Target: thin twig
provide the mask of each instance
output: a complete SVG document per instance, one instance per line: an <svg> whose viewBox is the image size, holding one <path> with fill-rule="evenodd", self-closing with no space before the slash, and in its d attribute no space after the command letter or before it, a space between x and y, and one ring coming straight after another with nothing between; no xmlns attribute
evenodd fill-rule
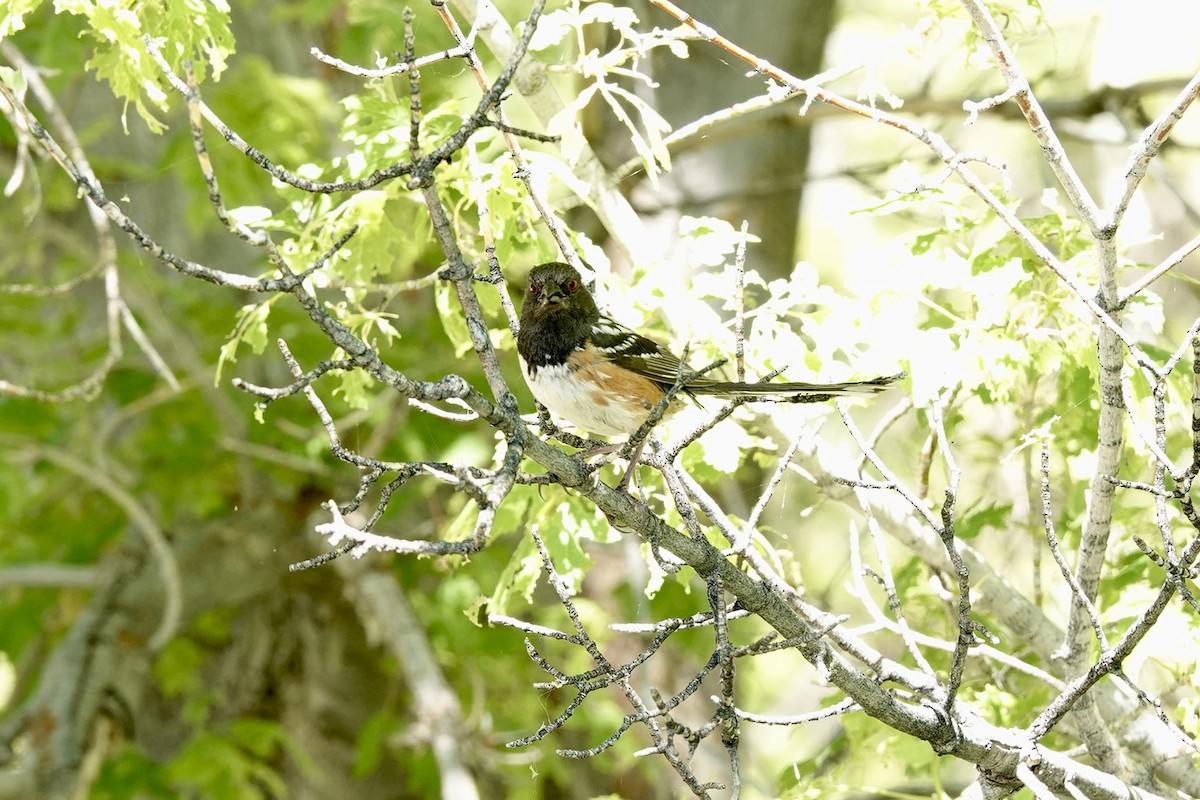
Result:
<svg viewBox="0 0 1200 800"><path fill-rule="evenodd" d="M935 400L931 407L930 412L940 444L940 451L948 473L948 484L945 489L945 498L941 511L942 523L939 534L955 572L958 589L958 602L956 614L958 633L947 686L944 710L948 718L953 719L955 710L954 704L956 695L961 683L969 648L977 643L974 633L976 629L971 618L970 575L968 567L957 547L955 529L955 514L961 473L954 459L945 429L943 410L939 401Z"/></svg>
<svg viewBox="0 0 1200 800"><path fill-rule="evenodd" d="M386 59L379 58L380 66L371 68L351 64L329 55L314 46L310 50L310 55L323 63L347 74L367 78L383 78L402 74L444 61L465 57L468 48L456 47L410 60L404 60L396 64L386 65Z"/></svg>
<svg viewBox="0 0 1200 800"><path fill-rule="evenodd" d="M1197 235L1168 256L1157 266L1119 294L1119 303L1123 305L1150 285L1182 263L1185 259L1200 247L1200 235Z"/></svg>
<svg viewBox="0 0 1200 800"><path fill-rule="evenodd" d="M736 380L741 383L745 381L744 337L745 313L745 267L748 225L748 221L743 219L740 229L740 234L735 254L735 301L736 311L734 324Z"/></svg>
<svg viewBox="0 0 1200 800"><path fill-rule="evenodd" d="M1054 518L1051 500L1051 488L1049 474L1050 456L1047 442L1043 441L1041 451L1041 487L1040 494L1042 515L1047 544L1053 558L1077 602L1082 603L1087 613L1097 640L1103 649L1108 649L1108 642L1100 621L1099 614L1095 606L1079 584L1062 554L1055 530Z"/></svg>
<svg viewBox="0 0 1200 800"><path fill-rule="evenodd" d="M1164 110L1145 130L1140 138L1131 149L1131 154L1125 169L1125 189L1123 195L1114 206L1109 224L1114 230L1120 223L1136 191L1145 175L1149 164L1157 154L1163 143L1170 135L1176 123L1200 93L1200 73L1197 73Z"/></svg>

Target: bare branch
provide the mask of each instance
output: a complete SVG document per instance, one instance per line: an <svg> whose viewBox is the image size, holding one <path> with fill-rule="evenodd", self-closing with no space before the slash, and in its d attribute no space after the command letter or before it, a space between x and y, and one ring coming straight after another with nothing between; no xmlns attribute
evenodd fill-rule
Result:
<svg viewBox="0 0 1200 800"><path fill-rule="evenodd" d="M1133 148L1125 170L1126 183L1124 192L1113 208L1109 224L1114 230L1121 222L1130 202L1146 173L1147 168L1173 130L1175 124L1181 117L1200 93L1200 73L1197 73L1160 115L1149 125Z"/></svg>
<svg viewBox="0 0 1200 800"><path fill-rule="evenodd" d="M347 74L367 78L383 78L402 74L444 61L465 57L468 52L467 48L460 46L410 60L403 60L396 64L386 65L386 58L380 57L378 61L380 66L373 68L363 67L351 64L323 52L315 46L309 50L311 56L323 63Z"/></svg>
<svg viewBox="0 0 1200 800"><path fill-rule="evenodd" d="M111 371L123 354L123 344L120 332L121 319L125 319L137 343L144 348L160 371L170 376L169 371L137 327L121 296L115 241L107 219L96 206L88 205L87 210L97 242L96 264L85 275L103 275L108 345L106 355L87 377L71 386L57 391L47 391L21 386L0 379L0 393L35 399L44 402L63 402L79 399L94 399ZM38 71L10 41L1 41L0 51L20 72L66 146L58 150L63 158L73 160L80 176L95 182L95 176L74 130ZM8 102L14 127L23 141L30 136L44 146L50 135L36 120L31 112L7 87L0 85L0 92ZM84 275L53 288L51 294L60 294L83 280ZM22 287L11 287L21 289L20 294L42 294Z"/></svg>
<svg viewBox="0 0 1200 800"><path fill-rule="evenodd" d="M1094 684L1103 677L1119 670L1122 662L1151 629L1161 615L1177 588L1175 582L1169 581L1162 586L1152 602L1114 645L1103 652L1095 664L1083 674L1071 681L1066 688L1038 717L1027 729L1033 740L1040 740ZM1191 565L1200 553L1200 536L1191 542L1181 555L1180 562L1185 565Z"/></svg>
<svg viewBox="0 0 1200 800"><path fill-rule="evenodd" d="M962 0L963 5L990 48L1007 86L1005 93L982 104L973 104L965 109L971 113L968 123L983 109L989 108L1011 99L1015 101L1025 117L1032 132L1042 147L1044 160L1054 173L1067 195L1073 208L1077 210L1093 235L1100 239L1110 238L1115 232L1115 227L1104 229L1101 223L1099 208L1071 163L1046 114L1017 63L1015 54L1008 45L994 19L980 0Z"/></svg>
<svg viewBox="0 0 1200 800"><path fill-rule="evenodd" d="M369 635L389 650L402 671L412 695L416 724L408 730L429 743L438 767L442 800L477 800L480 796L476 781L467 765L463 733L467 726L457 697L447 680L423 626L400 586L387 571L370 571L344 559L338 562L350 598Z"/></svg>
<svg viewBox="0 0 1200 800"><path fill-rule="evenodd" d="M152 653L160 650L177 634L181 619L183 602L181 577L175 556L160 526L148 509L126 490L106 475L67 453L55 449L41 448L31 452L32 457L48 461L72 474L97 489L122 509L143 538L158 567L164 595L163 609L159 623L146 645Z"/></svg>
<svg viewBox="0 0 1200 800"><path fill-rule="evenodd" d="M1043 442L1041 452L1041 510L1048 548L1061 573L1068 584L1076 601L1084 605L1097 640L1103 649L1108 649L1108 642L1099 618L1099 614L1094 604L1080 586L1061 552L1058 539L1055 533L1054 517L1051 500L1051 492L1049 472L1049 451L1047 442Z"/></svg>
<svg viewBox="0 0 1200 800"><path fill-rule="evenodd" d="M0 589L19 587L94 588L101 582L97 567L67 564L47 563L45 564L26 564L10 566L0 569Z"/></svg>
<svg viewBox="0 0 1200 800"><path fill-rule="evenodd" d="M867 524L876 557L880 566L879 574L872 573L883 589L887 598L889 608L905 646L917 667L930 676L935 674L934 669L917 646L906 618L898 595L882 529L875 517L868 517ZM860 579L867 571L861 562L858 532L854 530L850 539L852 565ZM874 603L869 603L869 608L873 616L879 619L883 618ZM869 597L863 586L860 600L866 603Z"/></svg>
<svg viewBox="0 0 1200 800"><path fill-rule="evenodd" d="M953 457L945 429L943 410L939 400L935 400L930 410L949 478L941 511L942 524L939 533L954 569L958 587L958 603L956 617L958 632L946 693L944 709L947 717L953 718L955 697L960 686L969 648L975 644L975 627L971 618L970 575L968 566L958 550L955 532L955 515L961 473Z"/></svg>
<svg viewBox="0 0 1200 800"><path fill-rule="evenodd" d="M784 726L799 725L830 718L855 711L860 710L854 702L846 699L826 709L805 714L786 717L764 715L748 712L741 709L735 709L739 718L759 724Z"/></svg>
<svg viewBox="0 0 1200 800"><path fill-rule="evenodd" d="M748 221L743 220L740 229L740 235L735 256L735 297L736 311L734 327L735 349L736 381L745 382L744 345L745 303L744 291L745 265L748 225Z"/></svg>
<svg viewBox="0 0 1200 800"><path fill-rule="evenodd" d="M1161 277L1175 268L1200 247L1200 235L1197 235L1169 255L1157 266L1119 294L1119 303L1123 306L1132 298L1137 295Z"/></svg>

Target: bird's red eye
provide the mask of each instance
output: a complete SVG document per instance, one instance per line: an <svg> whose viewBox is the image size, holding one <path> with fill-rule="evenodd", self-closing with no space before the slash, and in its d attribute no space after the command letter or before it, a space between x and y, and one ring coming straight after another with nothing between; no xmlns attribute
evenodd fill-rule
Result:
<svg viewBox="0 0 1200 800"><path fill-rule="evenodd" d="M540 292L542 287L538 284L531 282L528 287L528 293L532 296L537 296Z"/></svg>
<svg viewBox="0 0 1200 800"><path fill-rule="evenodd" d="M573 278L566 283L565 287L568 292L572 293L578 290L579 286L579 281Z"/></svg>

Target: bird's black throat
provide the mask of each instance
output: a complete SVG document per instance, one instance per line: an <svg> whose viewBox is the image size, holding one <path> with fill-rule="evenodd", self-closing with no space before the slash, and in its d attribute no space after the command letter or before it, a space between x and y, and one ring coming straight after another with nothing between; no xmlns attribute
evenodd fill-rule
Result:
<svg viewBox="0 0 1200 800"><path fill-rule="evenodd" d="M530 368L565 363L569 355L584 344L598 317L598 312L592 303L590 315L570 298L558 307L540 308L540 302L527 298L522 307L517 344L518 353Z"/></svg>

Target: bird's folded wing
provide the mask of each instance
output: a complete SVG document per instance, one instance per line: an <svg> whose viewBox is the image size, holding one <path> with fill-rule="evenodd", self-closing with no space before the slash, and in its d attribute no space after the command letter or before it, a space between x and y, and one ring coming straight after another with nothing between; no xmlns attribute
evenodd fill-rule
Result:
<svg viewBox="0 0 1200 800"><path fill-rule="evenodd" d="M618 366L630 370L666 387L673 385L678 379L682 365L679 359L662 345L606 317L602 317L593 330L591 342L602 355ZM685 377L693 374L689 368L682 366Z"/></svg>

